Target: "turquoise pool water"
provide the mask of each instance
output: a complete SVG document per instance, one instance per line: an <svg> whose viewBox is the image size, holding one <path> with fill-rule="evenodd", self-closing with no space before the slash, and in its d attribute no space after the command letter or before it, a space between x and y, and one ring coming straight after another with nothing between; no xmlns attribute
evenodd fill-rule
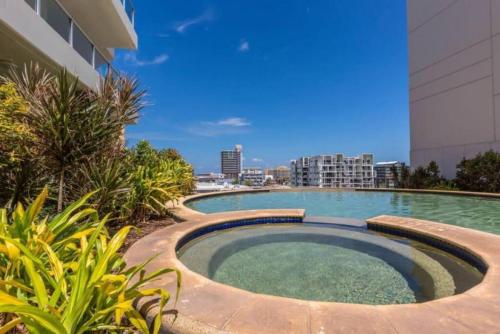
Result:
<svg viewBox="0 0 500 334"><path fill-rule="evenodd" d="M192 270L215 281L257 293L309 300L379 305L417 303L441 298L464 292L482 280L482 274L470 265L452 255L418 242L368 231L360 228L354 229L331 227L321 224L272 224L232 228L206 234L189 242L178 251L178 258Z"/></svg>
<svg viewBox="0 0 500 334"><path fill-rule="evenodd" d="M500 200L474 197L425 194L379 192L352 192L348 191L336 192L310 192L278 192L232 195L213 197L190 202L186 205L195 210L206 213L241 210L287 208L304 208L307 216L325 216L364 219L384 214L425 219L475 229L500 235Z"/></svg>

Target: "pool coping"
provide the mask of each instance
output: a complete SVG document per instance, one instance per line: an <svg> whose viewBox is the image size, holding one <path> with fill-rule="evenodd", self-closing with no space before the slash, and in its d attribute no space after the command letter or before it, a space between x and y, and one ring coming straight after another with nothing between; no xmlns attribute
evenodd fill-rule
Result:
<svg viewBox="0 0 500 334"><path fill-rule="evenodd" d="M180 298L176 306L177 318L172 326L172 314L167 314L163 317L164 333L359 333L469 333L474 331L482 333L500 332L500 325L497 321L500 310L500 273L500 236L450 225L415 219L390 216L379 216L367 220L367 224L416 233L452 244L473 254L486 264L488 269L483 281L471 289L461 294L420 304L392 305L377 306L307 301L257 294L218 283L191 271L178 260L175 249L179 241L189 234L201 228L236 220L272 217L304 217L304 210L257 210L195 215L181 224L176 224L155 232L136 242L125 255L128 266L145 261L155 254L163 254L153 259L147 266L147 270L156 270L166 267L177 267L183 274L183 285ZM175 278L170 274L154 282L151 286L175 291ZM156 308L150 301L143 300L138 305L149 318L154 316Z"/></svg>

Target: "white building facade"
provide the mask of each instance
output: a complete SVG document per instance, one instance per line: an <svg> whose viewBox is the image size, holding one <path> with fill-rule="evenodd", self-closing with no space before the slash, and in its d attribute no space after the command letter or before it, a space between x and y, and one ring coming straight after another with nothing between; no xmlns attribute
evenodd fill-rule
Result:
<svg viewBox="0 0 500 334"><path fill-rule="evenodd" d="M321 155L312 157L302 158L295 161L296 166L298 161L307 161L307 175L304 179L304 171L294 166L294 162L292 162L292 185L297 187L306 186L325 188L374 188L374 159L373 154L364 154L354 157L347 157L342 154L336 154L334 155Z"/></svg>
<svg viewBox="0 0 500 334"><path fill-rule="evenodd" d="M252 186L261 186L263 185L265 180L265 176L263 171L261 168L255 167L251 167L247 168L243 168L240 178L241 183L244 185L248 184Z"/></svg>
<svg viewBox="0 0 500 334"><path fill-rule="evenodd" d="M98 81L99 76L105 74L111 69L110 64L114 61L114 48L131 49L138 49L138 38L134 28L135 10L130 0L0 0L0 59L7 60L18 66L35 62L51 72L56 72L65 67L72 76L78 77L83 84L89 87L95 87Z"/></svg>
<svg viewBox="0 0 500 334"><path fill-rule="evenodd" d="M305 187L309 186L309 157L302 157L291 161L290 170L290 182L292 186L299 187Z"/></svg>
<svg viewBox="0 0 500 334"><path fill-rule="evenodd" d="M479 153L491 150L500 151L500 0L407 0L408 18L410 103L411 153L411 167L425 166L431 161L436 161L445 177L454 178L456 171L456 166L463 157L470 158Z"/></svg>

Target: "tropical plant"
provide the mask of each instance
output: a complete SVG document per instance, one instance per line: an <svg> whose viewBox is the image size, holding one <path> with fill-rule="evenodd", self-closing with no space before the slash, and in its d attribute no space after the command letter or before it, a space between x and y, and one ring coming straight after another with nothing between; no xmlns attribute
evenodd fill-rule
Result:
<svg viewBox="0 0 500 334"><path fill-rule="evenodd" d="M114 117L122 121L120 139L120 144L125 145L125 140L124 133L125 129L125 125L135 124L139 118L141 110L145 107L144 98L146 94L145 90L140 89L138 79L121 75L116 77L110 71L107 76L101 77L98 84L97 89L88 91L91 100L95 100L100 105L106 109L109 109Z"/></svg>
<svg viewBox="0 0 500 334"><path fill-rule="evenodd" d="M172 178L165 172L159 169L148 166L138 166L131 174L131 188L126 208L128 215L132 217L136 220L144 220L151 216L163 216L168 210L167 203L181 196L177 186Z"/></svg>
<svg viewBox="0 0 500 334"><path fill-rule="evenodd" d="M471 159L463 159L457 166L457 172L455 182L460 189L463 190L483 192L500 192L500 153L489 151L488 152L482 153Z"/></svg>
<svg viewBox="0 0 500 334"><path fill-rule="evenodd" d="M159 155L162 159L167 160L183 160L182 156L181 155L177 150L171 148L167 148L169 149L166 149L159 151Z"/></svg>
<svg viewBox="0 0 500 334"><path fill-rule="evenodd" d="M3 175L0 179L0 205L11 208L25 197L30 197L30 193L35 190L39 191L36 186L39 179L34 177L37 173L36 163L32 158L33 154L32 147L32 136L29 128L22 120L28 109L28 105L18 92L15 85L11 81L4 84L0 84L0 175Z"/></svg>
<svg viewBox="0 0 500 334"><path fill-rule="evenodd" d="M146 141L140 141L129 153L130 177L130 189L128 203L126 207L129 216L136 220L143 220L151 216L163 216L167 211L167 203L184 195L191 193L194 188L193 168L179 156L173 154L174 150L169 150L159 151L155 149Z"/></svg>
<svg viewBox="0 0 500 334"><path fill-rule="evenodd" d="M416 189L431 189L442 186L445 180L440 174L439 167L435 161L431 161L428 166L423 167L421 166L416 168L413 172L409 174L409 187Z"/></svg>
<svg viewBox="0 0 500 334"><path fill-rule="evenodd" d="M15 85L12 83L7 83L0 86L0 167L8 163L8 162L17 160L26 148L26 146L21 144L28 142L29 136L29 129L20 120L20 115L26 113L27 109L27 104L19 94L16 89Z"/></svg>
<svg viewBox="0 0 500 334"><path fill-rule="evenodd" d="M72 183L69 187L74 196L82 196L87 193L97 189L96 193L90 200L92 205L100 215L110 212L110 220L114 223L118 221L126 220L129 216L123 216L123 209L126 204L129 197L130 187L130 176L128 172L129 167L125 157L118 157L103 160L89 160L80 167L70 179L77 183Z"/></svg>
<svg viewBox="0 0 500 334"><path fill-rule="evenodd" d="M143 333L151 332L146 321L133 305L135 299L146 296L155 296L159 298L159 312L152 324L152 333L158 333L161 325L162 312L171 295L165 290L145 288L146 283L164 274L173 273L177 274L177 291L174 299L177 300L181 282L180 272L174 269L163 269L147 274L145 270L146 263L127 268L123 259L118 252L128 234L130 227L123 228L110 239L105 227L108 218L99 219L96 210L85 206L92 193L67 207L64 211L52 218L40 217L48 192L46 188L26 210L19 204L9 220L6 209L0 209L0 313L6 314L5 321L0 329L0 333L5 333L22 324L31 333L78 333L113 332L127 330L137 330Z"/></svg>
<svg viewBox="0 0 500 334"><path fill-rule="evenodd" d="M28 126L33 137L32 147L45 171L52 179L57 189L57 209L59 213L63 208L66 200L72 200L71 195L67 190L68 178L72 175L71 171L78 168L89 159L113 156L118 149L125 125L135 122L142 107L141 100L145 92L138 91L137 81L125 78L114 79L110 76L102 81L97 91L82 89L79 81L70 77L66 70L62 70L55 76L48 75L35 64L25 68L21 73L11 70L7 81L15 84L19 93L28 104L29 110L24 114L23 122Z"/></svg>
<svg viewBox="0 0 500 334"><path fill-rule="evenodd" d="M167 212L166 203L194 190L193 169L175 149L156 150L147 142L141 142L132 150L125 149L123 131L127 125L135 123L144 104L145 92L139 89L137 80L122 76L114 77L110 75L101 79L96 90L87 90L64 70L54 76L45 72L37 65L29 65L19 72L13 67L7 77L2 77L8 98L3 98L0 90L0 106L7 105L0 119L0 136L0 155L0 205L8 204L11 211L17 202L24 202L40 191L40 185L48 184L53 198L57 198L57 212L61 212L67 203L74 201L90 191L98 190L91 200L93 207L101 214L111 212L110 220L115 222L143 219L153 216L164 216ZM15 130L26 129L27 136L21 137ZM30 139L22 143L20 137ZM5 159L9 164L1 164Z"/></svg>
<svg viewBox="0 0 500 334"><path fill-rule="evenodd" d="M428 166L418 167L412 172L408 166L402 166L399 174L396 167L392 167L391 170L395 178L395 184L396 188L430 189L443 190L456 190L454 183L446 179L441 176L439 166L435 161L431 161Z"/></svg>

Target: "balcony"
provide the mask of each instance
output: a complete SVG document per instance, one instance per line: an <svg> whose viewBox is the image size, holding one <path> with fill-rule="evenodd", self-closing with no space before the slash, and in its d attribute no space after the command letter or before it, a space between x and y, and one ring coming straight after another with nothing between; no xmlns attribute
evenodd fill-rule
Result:
<svg viewBox="0 0 500 334"><path fill-rule="evenodd" d="M109 54L105 57L97 48L77 22L62 8L56 0L24 0L35 12L39 16L58 34L90 65L98 72L102 75L106 75L112 66L106 58L110 58Z"/></svg>
<svg viewBox="0 0 500 334"><path fill-rule="evenodd" d="M54 72L63 67L67 68L69 72L80 79L82 83L89 87L95 86L99 75L106 74L111 68L110 62L113 58L113 51L107 47L100 47L74 17L70 16L67 9L62 6L60 1L52 0L14 0L6 2L0 11L0 45L9 45L9 48L0 49L0 58L9 60L16 64L21 65L34 61L39 63L48 70ZM128 21L125 10L119 0L106 0L105 2L116 1ZM86 8L87 15L90 9Z"/></svg>
<svg viewBox="0 0 500 334"><path fill-rule="evenodd" d="M131 0L58 0L60 4L79 25L100 50L110 48L136 49L138 46L138 40L137 35L134 29L135 19L135 9Z"/></svg>

